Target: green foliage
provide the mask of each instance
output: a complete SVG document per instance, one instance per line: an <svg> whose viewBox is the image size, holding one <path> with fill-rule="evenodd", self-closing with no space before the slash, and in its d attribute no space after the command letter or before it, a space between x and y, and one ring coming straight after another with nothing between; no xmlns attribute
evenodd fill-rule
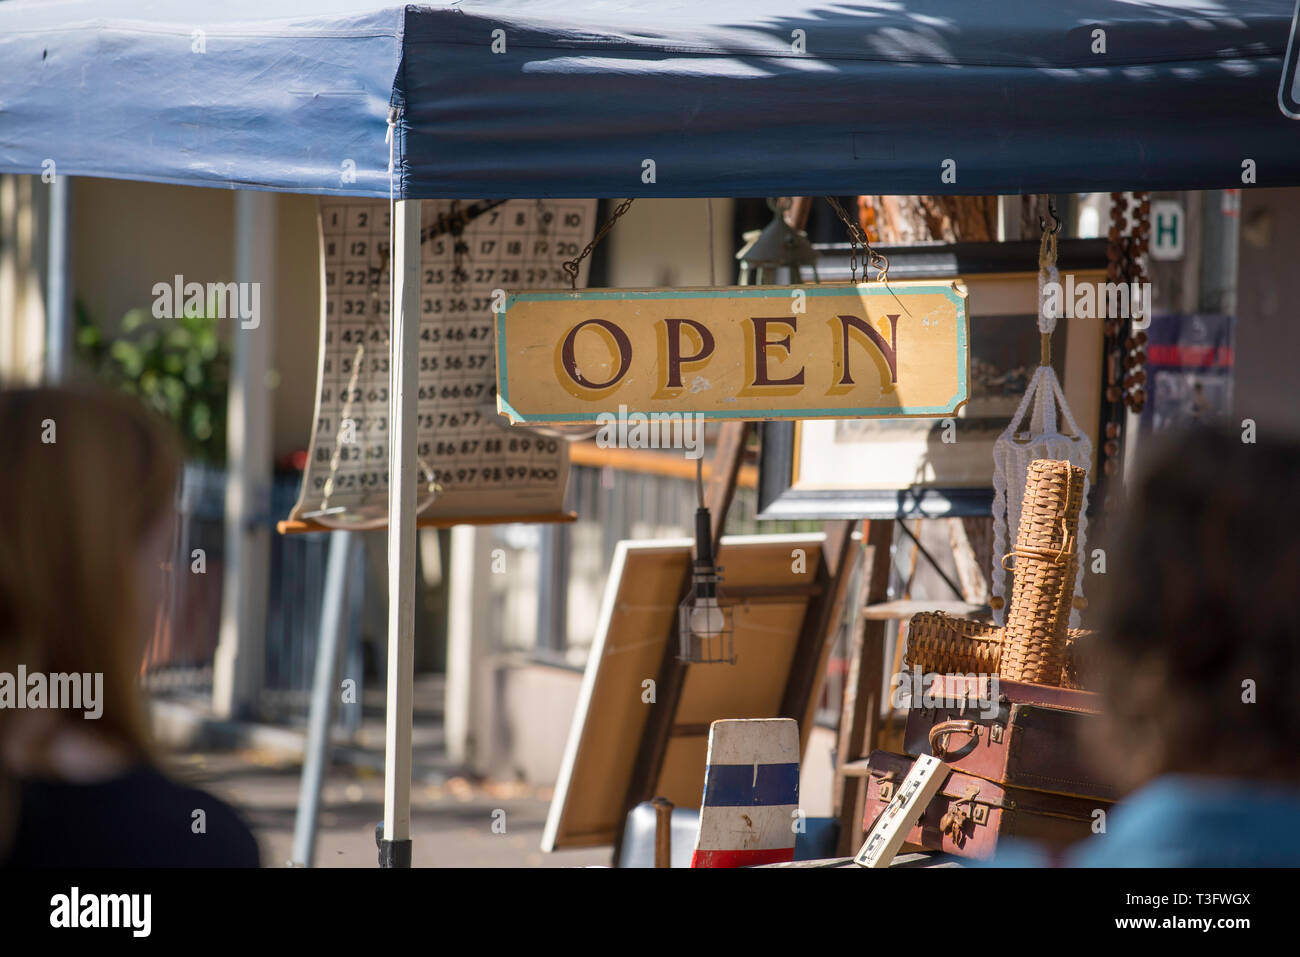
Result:
<svg viewBox="0 0 1300 957"><path fill-rule="evenodd" d="M145 309L134 309L124 314L118 336L108 336L80 300L76 301L77 355L98 379L110 387L139 397L145 404L171 421L180 433L188 457L212 464L223 464L226 453L226 413L230 363L229 348L220 335L219 320L205 315L156 320Z"/></svg>

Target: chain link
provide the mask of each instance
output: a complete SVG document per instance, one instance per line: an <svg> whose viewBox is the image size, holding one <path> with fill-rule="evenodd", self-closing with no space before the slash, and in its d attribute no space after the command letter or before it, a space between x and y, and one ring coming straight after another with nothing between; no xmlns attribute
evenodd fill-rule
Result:
<svg viewBox="0 0 1300 957"><path fill-rule="evenodd" d="M837 214L848 230L851 248L851 280L856 282L857 260L857 249L862 246L867 261L878 271L878 281L887 282L888 258L874 249L858 223L850 218L837 198L833 196L824 196L827 202ZM864 262L864 280L867 278Z"/></svg>
<svg viewBox="0 0 1300 957"><path fill-rule="evenodd" d="M572 289L576 290L580 263L586 258L609 231L620 217L625 214L634 202L634 198L629 198L622 201L615 209L608 220L603 224L579 255L573 259L562 263L562 268L569 277Z"/></svg>

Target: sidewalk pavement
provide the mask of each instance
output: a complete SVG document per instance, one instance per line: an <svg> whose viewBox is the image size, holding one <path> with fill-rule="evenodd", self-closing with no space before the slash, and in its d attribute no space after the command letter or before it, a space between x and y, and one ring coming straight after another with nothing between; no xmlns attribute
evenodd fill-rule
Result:
<svg viewBox="0 0 1300 957"><path fill-rule="evenodd" d="M422 867L557 867L609 864L610 848L582 849L544 854L538 848L552 791L516 782L473 782L455 775L442 783L412 783L413 866ZM178 779L213 793L235 806L254 830L261 848L263 866L286 866L290 857L301 769L300 762L267 750L247 748L228 752L197 751L171 756L166 766ZM323 785L315 866L325 867L375 867L378 859L373 830L383 815L383 775L368 768L333 765Z"/></svg>
<svg viewBox="0 0 1300 957"><path fill-rule="evenodd" d="M551 867L609 865L611 848L580 849L544 854L539 847L552 789L514 781L474 781L448 760L443 746L440 686L426 682L417 691L416 718L413 731L412 808L413 865L448 867ZM256 833L264 866L286 866L290 859L301 777L304 731L298 727L223 720L212 715L203 697L155 696L151 703L156 736L166 752L165 767L180 781L210 791L236 807ZM372 701L368 695L358 733L348 738L337 735L322 790L315 867L377 867L374 827L383 817L384 751L382 695Z"/></svg>

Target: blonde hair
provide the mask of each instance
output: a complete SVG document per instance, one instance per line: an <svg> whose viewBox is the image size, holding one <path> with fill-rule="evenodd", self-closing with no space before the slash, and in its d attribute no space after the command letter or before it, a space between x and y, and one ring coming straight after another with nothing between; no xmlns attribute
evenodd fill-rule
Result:
<svg viewBox="0 0 1300 957"><path fill-rule="evenodd" d="M139 679L148 609L138 607L142 590L137 580L140 548L174 501L180 453L169 429L132 398L90 387L0 390L0 671L12 673L23 663L29 673L103 673L102 714L92 729L140 759L149 754L148 730Z"/></svg>

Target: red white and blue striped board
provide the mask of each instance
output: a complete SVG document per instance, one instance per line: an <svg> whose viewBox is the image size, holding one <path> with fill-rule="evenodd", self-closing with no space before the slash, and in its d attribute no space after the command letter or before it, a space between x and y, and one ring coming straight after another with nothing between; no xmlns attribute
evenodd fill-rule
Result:
<svg viewBox="0 0 1300 957"><path fill-rule="evenodd" d="M797 721L786 718L769 719L729 719L711 723L699 832L690 866L716 868L750 866L793 861L796 836L799 776L799 737Z"/></svg>

